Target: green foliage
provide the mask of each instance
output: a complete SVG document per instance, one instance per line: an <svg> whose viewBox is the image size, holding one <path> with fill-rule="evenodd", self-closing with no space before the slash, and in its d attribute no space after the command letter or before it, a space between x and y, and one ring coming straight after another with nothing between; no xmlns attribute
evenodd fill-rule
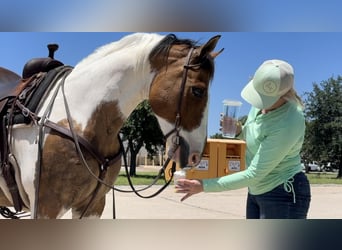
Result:
<svg viewBox="0 0 342 250"><path fill-rule="evenodd" d="M131 156L131 167L130 171L132 176L135 175L135 167L136 157L143 145L146 149L150 157L158 152L158 150L164 148L165 142L163 134L159 126L157 119L152 111L147 99L138 105L128 118L125 123L120 132L123 134L123 140L128 142L128 146Z"/></svg>
<svg viewBox="0 0 342 250"><path fill-rule="evenodd" d="M337 184L342 185L342 179L340 179L336 178L336 174L332 174L322 173L318 172L320 173L312 173L306 174L309 180L310 184Z"/></svg>
<svg viewBox="0 0 342 250"><path fill-rule="evenodd" d="M323 81L319 84L313 82L313 91L305 93L306 98L304 101L305 107L306 129L305 139L302 151L303 160L317 161L323 164L330 162L340 167L341 169L341 159L342 131L341 127L342 121L342 77L339 76L335 79L333 78Z"/></svg>
<svg viewBox="0 0 342 250"><path fill-rule="evenodd" d="M133 185L150 185L155 179L158 175L158 173L156 172L146 172L140 173L138 172L135 176L131 178ZM129 183L125 172L121 172L115 182L115 186L119 186L124 185L124 186L129 185ZM164 185L165 183L165 179L162 177L157 180L156 185Z"/></svg>
<svg viewBox="0 0 342 250"><path fill-rule="evenodd" d="M223 138L222 133L215 133L215 134L210 136L211 139L224 139L224 136Z"/></svg>
<svg viewBox="0 0 342 250"><path fill-rule="evenodd" d="M342 185L342 180L336 178L336 174L321 173L319 172L317 173L308 173L306 174L309 180L310 184L333 184ZM140 172L138 171L137 175L134 177L132 177L132 181L134 185L148 185L152 183L157 175L158 175L157 171L145 172ZM125 171L121 171L115 183L115 186L124 186L129 185ZM164 185L165 181L163 177L162 177L157 181L156 185Z"/></svg>

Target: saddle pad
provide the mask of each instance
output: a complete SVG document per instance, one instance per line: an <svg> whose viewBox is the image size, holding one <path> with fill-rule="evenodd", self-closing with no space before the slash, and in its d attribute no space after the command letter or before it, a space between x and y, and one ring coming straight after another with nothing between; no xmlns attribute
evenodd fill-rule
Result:
<svg viewBox="0 0 342 250"><path fill-rule="evenodd" d="M35 113L37 110L39 104L48 91L52 88L59 78L59 74L62 74L68 72L73 69L72 67L68 66L61 66L56 68L49 71L44 77L44 78L39 84L33 91L29 98L23 103L25 107L29 109L31 112ZM15 115L13 119L13 124L23 124L21 123L29 124L31 121L30 117L25 117L21 112L16 114Z"/></svg>

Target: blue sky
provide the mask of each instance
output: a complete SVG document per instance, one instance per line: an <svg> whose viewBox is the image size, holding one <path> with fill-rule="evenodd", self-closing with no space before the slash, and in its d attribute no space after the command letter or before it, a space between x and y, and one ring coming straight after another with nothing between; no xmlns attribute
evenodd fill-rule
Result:
<svg viewBox="0 0 342 250"><path fill-rule="evenodd" d="M203 43L213 36L218 34L222 36L218 44L217 49L225 48L224 52L216 58L216 70L211 89L208 132L209 136L219 132L219 116L222 111L222 102L225 98L239 100L243 102L240 115L244 115L248 113L250 105L241 99L240 92L244 86L253 75L257 67L265 60L277 58L288 61L295 69L295 86L299 95L312 91L312 82L318 83L331 77L342 75L342 33L328 32L221 32L173 32L181 38L190 38ZM7 68L21 75L22 68L26 61L34 57L44 57L48 54L46 46L49 43L58 43L60 47L55 57L66 64L74 66L78 62L100 46L119 39L128 33L115 32L111 33L90 32L86 33L77 32L61 33L34 33L29 32L25 33L0 33L0 66ZM159 32L166 35L171 32Z"/></svg>
<svg viewBox="0 0 342 250"><path fill-rule="evenodd" d="M29 1L15 0L2 0L0 6L0 31L135 31L139 30L150 31L175 30L180 31L208 31L212 30L233 31L342 31L341 0L288 0L284 1L264 0L210 0L142 0L62 0L51 2L44 0L33 0Z"/></svg>

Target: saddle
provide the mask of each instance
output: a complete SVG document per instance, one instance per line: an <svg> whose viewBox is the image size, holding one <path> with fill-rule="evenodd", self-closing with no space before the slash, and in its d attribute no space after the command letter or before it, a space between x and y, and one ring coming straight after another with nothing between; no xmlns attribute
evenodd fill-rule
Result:
<svg viewBox="0 0 342 250"><path fill-rule="evenodd" d="M14 207L17 212L22 210L24 203L21 197L18 187L15 170L11 160L9 160L10 153L9 150L9 130L12 125L21 123L28 124L33 121L36 117L32 117L35 113L40 102L53 86L51 83L55 81L59 72L67 70L72 67L65 66L62 62L54 59L54 52L58 49L58 45L54 44L48 45L49 53L49 57L45 58L34 58L27 62L23 68L22 77L7 69L0 67L0 154L0 177L4 178L13 201Z"/></svg>

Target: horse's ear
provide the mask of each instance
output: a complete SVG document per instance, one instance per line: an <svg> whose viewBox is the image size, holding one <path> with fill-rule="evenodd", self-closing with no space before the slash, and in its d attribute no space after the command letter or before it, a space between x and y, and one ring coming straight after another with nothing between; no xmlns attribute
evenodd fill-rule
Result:
<svg viewBox="0 0 342 250"><path fill-rule="evenodd" d="M209 40L209 41L200 47L200 54L199 58L202 58L210 54L212 58L214 58L220 54L223 50L222 48L219 52L213 52L213 51L215 48L219 39L221 38L221 35L217 35L213 37Z"/></svg>

